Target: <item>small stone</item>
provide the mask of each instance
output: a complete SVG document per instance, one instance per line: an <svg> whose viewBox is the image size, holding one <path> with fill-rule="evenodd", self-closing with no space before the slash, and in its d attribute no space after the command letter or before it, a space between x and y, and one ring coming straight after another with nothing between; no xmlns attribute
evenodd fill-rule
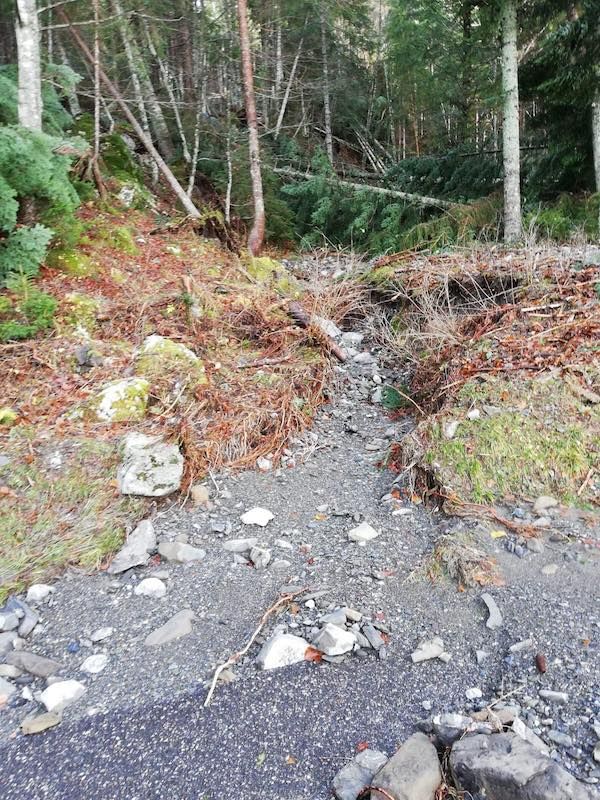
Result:
<svg viewBox="0 0 600 800"><path fill-rule="evenodd" d="M460 420L454 420L445 424L443 430L445 438L449 439L453 439L457 431L460 424Z"/></svg>
<svg viewBox="0 0 600 800"><path fill-rule="evenodd" d="M56 713L61 711L66 707L77 701L86 692L86 687L78 681L74 680L68 680L54 682L44 690L40 696L40 700L46 707L47 711Z"/></svg>
<svg viewBox="0 0 600 800"><path fill-rule="evenodd" d="M271 459L263 457L259 457L256 462L257 469L261 472L265 473L271 471L273 467L273 463Z"/></svg>
<svg viewBox="0 0 600 800"><path fill-rule="evenodd" d="M196 548L184 542L180 542L176 541L172 542L162 541L158 547L158 551L162 558L170 562L187 563L203 560L206 556L206 552L200 548Z"/></svg>
<svg viewBox="0 0 600 800"><path fill-rule="evenodd" d="M281 539L276 539L274 543L275 546L282 549L293 550L293 545L289 542L287 540Z"/></svg>
<svg viewBox="0 0 600 800"><path fill-rule="evenodd" d="M97 674L104 670L108 662L108 657L106 654L100 653L88 657L81 663L80 670L88 674Z"/></svg>
<svg viewBox="0 0 600 800"><path fill-rule="evenodd" d="M486 622L486 627L492 630L502 627L503 621L501 613L493 597L488 593L482 593L481 600L484 602L488 609L489 614L488 619Z"/></svg>
<svg viewBox="0 0 600 800"><path fill-rule="evenodd" d="M314 647L323 653L328 656L333 656L342 655L352 650L356 643L356 637L353 633L344 630L335 625L330 624L326 624L313 639L312 643Z"/></svg>
<svg viewBox="0 0 600 800"><path fill-rule="evenodd" d="M572 737L565 733L555 730L550 730L548 733L548 738L556 744L563 747L571 747L573 743Z"/></svg>
<svg viewBox="0 0 600 800"><path fill-rule="evenodd" d="M199 484L193 484L190 489L190 495L194 506L199 507L208 507L210 500L210 494L208 489L206 486Z"/></svg>
<svg viewBox="0 0 600 800"><path fill-rule="evenodd" d="M568 703L569 697L567 693L556 691L541 689L539 692L539 696L543 699L551 703L555 703L560 705L564 705Z"/></svg>
<svg viewBox="0 0 600 800"><path fill-rule="evenodd" d="M2 677L0 677L0 706L7 702L16 692L16 688L13 684L6 680Z"/></svg>
<svg viewBox="0 0 600 800"><path fill-rule="evenodd" d="M534 503L533 508L534 513L540 515L549 509L557 507L559 504L558 500L551 496L539 496Z"/></svg>
<svg viewBox="0 0 600 800"><path fill-rule="evenodd" d="M549 576L555 575L559 568L558 564L551 563L544 566L541 570L542 574Z"/></svg>
<svg viewBox="0 0 600 800"><path fill-rule="evenodd" d="M302 638L291 634L281 633L277 633L270 638L262 647L257 657L257 664L261 669L266 670L288 666L304 660L305 654L309 646L308 642Z"/></svg>
<svg viewBox="0 0 600 800"><path fill-rule="evenodd" d="M340 608L334 611L324 615L319 618L319 623L324 625L330 623L344 628L347 619L345 614L344 609Z"/></svg>
<svg viewBox="0 0 600 800"><path fill-rule="evenodd" d="M489 652L482 650L476 650L475 652L476 656L477 664L480 665L490 656Z"/></svg>
<svg viewBox="0 0 600 800"><path fill-rule="evenodd" d="M465 692L465 695L468 700L473 700L481 698L483 694L481 689L477 687L468 688Z"/></svg>
<svg viewBox="0 0 600 800"><path fill-rule="evenodd" d="M343 610L347 619L352 622L360 622L363 616L362 613L352 608L344 607Z"/></svg>
<svg viewBox="0 0 600 800"><path fill-rule="evenodd" d="M18 628L20 619L14 611L7 611L0 614L0 632L7 632L12 631Z"/></svg>
<svg viewBox="0 0 600 800"><path fill-rule="evenodd" d="M24 735L31 735L40 733L59 724L61 722L61 718L60 714L49 712L48 712L26 717L21 724L21 730Z"/></svg>
<svg viewBox="0 0 600 800"><path fill-rule="evenodd" d="M57 673L62 669L62 665L55 661L24 650L9 652L5 657L7 663L38 677L47 678Z"/></svg>
<svg viewBox="0 0 600 800"><path fill-rule="evenodd" d="M149 577L144 579L135 587L134 592L135 595L149 597L159 599L165 596L167 590L165 584L159 579L155 577Z"/></svg>
<svg viewBox="0 0 600 800"><path fill-rule="evenodd" d="M257 544L258 540L257 538L242 538L225 541L222 546L226 551L234 553L243 553L249 551Z"/></svg>
<svg viewBox="0 0 600 800"><path fill-rule="evenodd" d="M114 632L114 628L109 626L105 626L98 629L91 634L90 639L92 643L97 643L106 639L112 636Z"/></svg>
<svg viewBox="0 0 600 800"><path fill-rule="evenodd" d="M21 669L11 664L0 664L0 678L9 678L14 679L19 677L22 673Z"/></svg>
<svg viewBox="0 0 600 800"><path fill-rule="evenodd" d="M8 631L6 632L0 633L0 658L2 658L13 649L14 642L19 638L16 631Z"/></svg>
<svg viewBox="0 0 600 800"><path fill-rule="evenodd" d="M598 742L595 746L593 753L593 758L596 762L600 762L600 742Z"/></svg>
<svg viewBox="0 0 600 800"><path fill-rule="evenodd" d="M536 538L530 538L527 542L527 546L529 551L539 554L543 552L544 546L540 539Z"/></svg>
<svg viewBox="0 0 600 800"><path fill-rule="evenodd" d="M349 531L347 535L349 540L363 544L374 539L380 535L380 532L376 530L365 521L358 526Z"/></svg>
<svg viewBox="0 0 600 800"><path fill-rule="evenodd" d="M110 574L119 574L136 566L140 566L144 565L148 562L150 555L156 548L156 537L151 520L142 520L135 529L129 536L125 544L117 554L109 566L107 572Z"/></svg>
<svg viewBox="0 0 600 800"><path fill-rule="evenodd" d="M173 616L163 625L147 636L144 643L148 647L153 647L165 644L192 633L192 622L195 617L194 612L190 609L184 609Z"/></svg>
<svg viewBox="0 0 600 800"><path fill-rule="evenodd" d="M387 762L387 757L384 753L367 748L356 755L353 760L344 766L336 775L333 781L333 793L338 800L356 800L365 786L371 785L374 776Z"/></svg>
<svg viewBox="0 0 600 800"><path fill-rule="evenodd" d="M513 644L509 648L509 652L514 653L533 648L534 643L532 638L528 638L530 639L523 640Z"/></svg>
<svg viewBox="0 0 600 800"><path fill-rule="evenodd" d="M469 421L475 421L480 419L481 415L481 413L479 409L471 409L467 414L466 416Z"/></svg>
<svg viewBox="0 0 600 800"><path fill-rule="evenodd" d="M433 729L438 739L443 746L449 746L458 739L470 728L473 723L472 718L455 713L446 713L435 715L432 720Z"/></svg>
<svg viewBox="0 0 600 800"><path fill-rule="evenodd" d="M274 517L273 513L267 509L256 507L245 512L240 518L243 524L248 525L256 525L262 527L266 527L268 524Z"/></svg>
<svg viewBox="0 0 600 800"><path fill-rule="evenodd" d="M433 800L442 781L442 776L439 759L436 749L425 734L420 732L412 735L389 760L385 766L372 778L372 786L383 789L396 800Z"/></svg>
<svg viewBox="0 0 600 800"><path fill-rule="evenodd" d="M540 529L544 529L552 527L552 519L547 516L540 516L533 521L533 527Z"/></svg>
<svg viewBox="0 0 600 800"><path fill-rule="evenodd" d="M257 547L253 547L250 552L250 559L257 570L265 569L268 565L271 559L271 551L265 548Z"/></svg>
<svg viewBox="0 0 600 800"><path fill-rule="evenodd" d="M439 637L434 637L433 639L420 642L415 651L410 655L414 664L440 657L444 652L444 641Z"/></svg>
<svg viewBox="0 0 600 800"><path fill-rule="evenodd" d="M431 711L431 710L433 706L432 702L428 700L422 702L422 708L426 711Z"/></svg>
<svg viewBox="0 0 600 800"><path fill-rule="evenodd" d="M26 597L27 603L30 603L34 605L44 603L55 591L54 587L46 584L34 584L28 588Z"/></svg>
<svg viewBox="0 0 600 800"><path fill-rule="evenodd" d="M371 623L365 623L362 628L362 633L367 639L372 648L378 651L385 646L385 641L381 635Z"/></svg>

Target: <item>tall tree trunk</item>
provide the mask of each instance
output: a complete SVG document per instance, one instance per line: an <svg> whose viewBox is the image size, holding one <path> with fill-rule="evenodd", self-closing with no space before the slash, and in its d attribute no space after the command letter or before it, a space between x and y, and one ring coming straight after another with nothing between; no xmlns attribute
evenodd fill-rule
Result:
<svg viewBox="0 0 600 800"><path fill-rule="evenodd" d="M502 36L502 71L503 103L503 155L504 177L504 239L506 243L513 243L521 237L522 229L520 182L519 88L518 84L517 19L517 0L503 0L501 16Z"/></svg>
<svg viewBox="0 0 600 800"><path fill-rule="evenodd" d="M200 217L199 211L191 201L170 169L154 146L148 134L142 127L132 112L115 85L101 67L99 73L100 79L117 102L123 114L130 124L138 137L188 214L195 219ZM89 48L76 29L71 23L68 16L62 7L59 7L57 12L62 21L67 25L72 36L78 47L89 64L93 66L94 60L93 55Z"/></svg>
<svg viewBox="0 0 600 800"><path fill-rule="evenodd" d="M254 209L254 221L248 240L248 248L252 256L260 255L264 240L265 228L265 213L262 180L260 151L256 110L252 64L249 33L247 4L246 0L237 0L242 70L249 141L250 168Z"/></svg>
<svg viewBox="0 0 600 800"><path fill-rule="evenodd" d="M473 17L473 0L462 0L461 14L462 30L462 37L461 92L462 96L459 102L461 113L461 123L460 138L465 143L470 137L472 117L474 74L473 73L473 44L472 39Z"/></svg>
<svg viewBox="0 0 600 800"><path fill-rule="evenodd" d="M187 164L191 159L178 105L173 90L166 67L163 61L159 56L154 42L153 35L154 31L151 32L146 19L144 17L142 21L145 35L149 50L151 54L158 66L162 82L169 99L175 120L182 147L183 158Z"/></svg>
<svg viewBox="0 0 600 800"><path fill-rule="evenodd" d="M73 117L78 117L81 113L81 109L78 97L75 89L67 87L65 93L70 112ZM58 38L58 50L62 64L66 66L71 67L67 54L67 53L61 38Z"/></svg>
<svg viewBox="0 0 600 800"><path fill-rule="evenodd" d="M598 89L592 104L592 137L594 160L596 191L600 194L600 89Z"/></svg>
<svg viewBox="0 0 600 800"><path fill-rule="evenodd" d="M324 16L321 11L320 22L321 38L323 85L324 122L325 128L325 141L327 156L332 166L334 162L330 96L329 73L329 69L326 34Z"/></svg>
<svg viewBox="0 0 600 800"><path fill-rule="evenodd" d="M274 138L277 139L280 133L290 95L291 90L296 73L303 45L303 38L301 38L296 53L290 74L288 80L279 113L274 133Z"/></svg>
<svg viewBox="0 0 600 800"><path fill-rule="evenodd" d="M16 0L16 15L15 26L18 60L18 122L24 127L35 130L41 130L42 126L41 71L40 58L40 34L36 4L36 0Z"/></svg>

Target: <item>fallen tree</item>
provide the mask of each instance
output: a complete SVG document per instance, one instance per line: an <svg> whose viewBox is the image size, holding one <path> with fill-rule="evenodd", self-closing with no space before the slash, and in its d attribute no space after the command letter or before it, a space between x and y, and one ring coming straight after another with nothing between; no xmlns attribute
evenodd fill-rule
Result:
<svg viewBox="0 0 600 800"><path fill-rule="evenodd" d="M450 209L458 205L450 201L443 200L417 194L375 186L368 184L363 184L340 179L333 175L331 176L325 176L325 180L331 183L349 187L357 191L369 190L375 193L392 197L423 206L430 206L445 209ZM305 180L310 180L318 176L289 168L273 167L273 171L277 174L294 178Z"/></svg>

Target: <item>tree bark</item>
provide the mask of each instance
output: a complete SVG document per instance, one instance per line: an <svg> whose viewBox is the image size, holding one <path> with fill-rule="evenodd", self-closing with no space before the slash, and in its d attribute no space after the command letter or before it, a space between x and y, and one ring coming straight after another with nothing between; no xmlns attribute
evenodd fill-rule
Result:
<svg viewBox="0 0 600 800"><path fill-rule="evenodd" d="M261 162L252 65L248 24L248 13L246 0L237 0L239 27L240 45L242 61L242 72L249 139L250 168L254 209L254 222L248 240L248 248L251 256L259 256L264 242L265 226L265 212L261 168Z"/></svg>
<svg viewBox="0 0 600 800"><path fill-rule="evenodd" d="M323 79L323 96L324 112L325 142L327 155L330 162L333 166L334 161L331 112L330 92L329 77L329 68L325 27L324 17L321 11L320 23Z"/></svg>
<svg viewBox="0 0 600 800"><path fill-rule="evenodd" d="M16 0L16 10L15 29L18 59L18 121L21 126L34 130L42 130L42 113L40 47L40 34L36 3L36 0Z"/></svg>
<svg viewBox="0 0 600 800"><path fill-rule="evenodd" d="M118 89L101 67L99 73L100 79L117 102L123 114L131 125L139 139L162 173L170 187L178 198L189 216L196 218L200 218L200 213L185 192L153 144L151 139L130 110ZM93 66L94 58L89 48L78 32L72 25L67 14L63 9L59 8L57 13L68 27L74 40L89 64Z"/></svg>
<svg viewBox="0 0 600 800"><path fill-rule="evenodd" d="M502 71L503 103L503 155L504 177L504 240L508 245L520 239L522 230L520 179L520 154L518 62L517 39L517 0L503 0L501 15L502 37Z"/></svg>
<svg viewBox="0 0 600 800"><path fill-rule="evenodd" d="M600 89L598 89L592 104L592 137L594 160L596 191L600 194Z"/></svg>

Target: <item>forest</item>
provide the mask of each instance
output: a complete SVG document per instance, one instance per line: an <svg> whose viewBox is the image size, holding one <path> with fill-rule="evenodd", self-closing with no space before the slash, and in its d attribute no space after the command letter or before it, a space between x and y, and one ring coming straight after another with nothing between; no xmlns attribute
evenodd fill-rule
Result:
<svg viewBox="0 0 600 800"><path fill-rule="evenodd" d="M597 0L416 0L410 3L399 0L269 0L237 4L231 0L178 0L170 3L121 0L36 4L35 0L3 1L0 46L0 164L3 235L0 269L5 275L13 253L20 252L23 266L40 262L50 239L74 238L65 221L88 191L102 190L107 179L178 187L178 203L189 213L214 217L239 244L247 237L256 215L257 191L265 210L267 243L305 247L349 247L372 256L417 247L532 237L560 240L598 236L598 190L600 186L600 17ZM15 158L27 163L25 170L11 171ZM66 167L76 159L76 175Z"/></svg>

